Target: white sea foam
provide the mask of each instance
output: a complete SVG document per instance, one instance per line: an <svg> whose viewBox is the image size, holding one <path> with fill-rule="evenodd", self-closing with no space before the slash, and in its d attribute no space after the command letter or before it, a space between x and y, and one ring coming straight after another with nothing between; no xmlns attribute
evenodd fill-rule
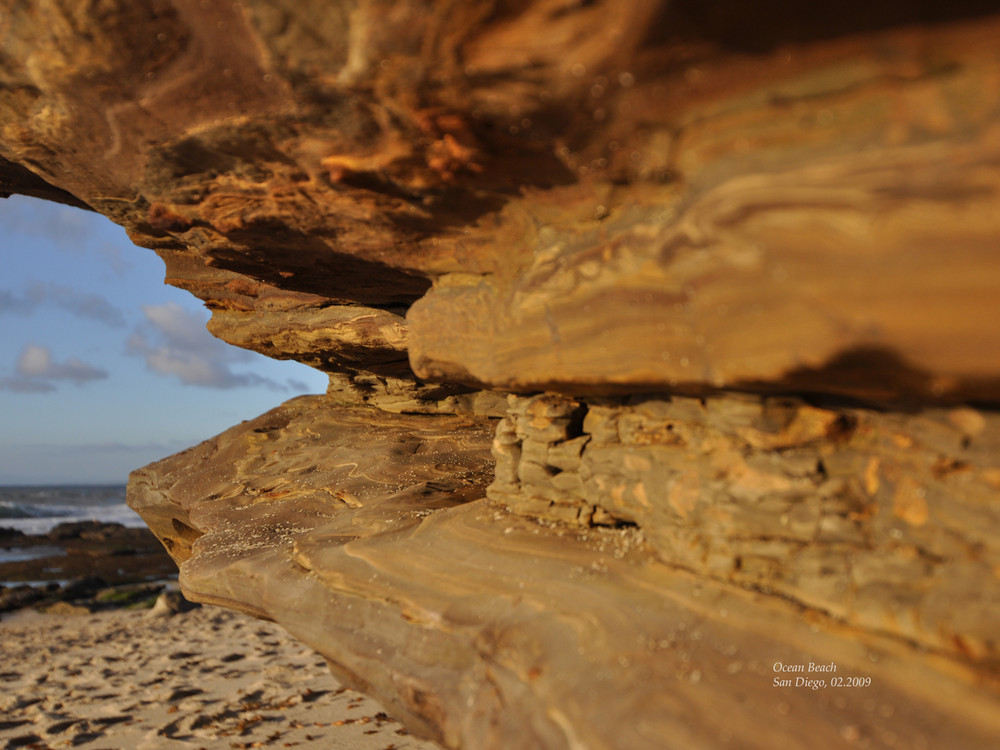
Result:
<svg viewBox="0 0 1000 750"><path fill-rule="evenodd" d="M125 486L106 486L58 486L0 487L0 527L14 528L28 534L45 534L60 523L87 520L120 523L129 527L141 527L145 525L140 517L125 504Z"/></svg>

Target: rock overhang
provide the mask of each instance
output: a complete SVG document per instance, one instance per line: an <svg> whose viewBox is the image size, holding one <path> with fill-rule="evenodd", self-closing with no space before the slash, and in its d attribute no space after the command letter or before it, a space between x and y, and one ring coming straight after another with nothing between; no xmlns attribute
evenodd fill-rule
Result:
<svg viewBox="0 0 1000 750"><path fill-rule="evenodd" d="M67 4L10 8L0 86L0 188L94 207L164 258L168 280L206 301L214 335L274 357L298 359L332 374L328 396L289 404L254 424L135 474L130 497L178 560L189 593L280 620L420 728L450 745L616 746L612 728L594 719L597 709L654 723L652 734L629 734L625 746L654 746L667 733L705 747L718 742L695 686L717 676L712 697L744 716L722 684L734 662L690 665L691 639L651 638L672 619L714 627L738 610L746 633L718 638L721 646L771 654L780 644L753 640L773 615L781 637L812 654L868 668L861 645L950 688L970 747L989 736L995 691L975 695L970 685L993 679L997 554L987 530L995 528L998 347L997 308L998 18L991 3L850 5L816 15L791 2L762 3L751 16L731 3L394 3L112 3L98 13ZM901 713L880 728L915 739L934 732L913 717L948 713L903 690L892 668L879 671ZM641 710L619 700L641 660L666 694ZM746 742L802 736L806 722L773 727L744 715ZM425 474L362 499L353 482L383 480L413 461ZM609 679L591 700L556 673L581 675L596 662ZM838 737L833 716L796 698L795 710ZM353 426L352 440L325 440L314 421ZM647 610L628 625L600 608ZM386 459L379 423L399 432ZM820 629L811 641L795 625L801 616ZM682 731L686 710L705 720ZM591 635L575 618L593 612Z"/></svg>

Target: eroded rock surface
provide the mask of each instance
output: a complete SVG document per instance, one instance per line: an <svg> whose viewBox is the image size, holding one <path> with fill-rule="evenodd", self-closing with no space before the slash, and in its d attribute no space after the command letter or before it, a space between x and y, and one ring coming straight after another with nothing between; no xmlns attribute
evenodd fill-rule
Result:
<svg viewBox="0 0 1000 750"><path fill-rule="evenodd" d="M10 4L0 31L4 52L0 81L0 189L77 201L109 215L166 260L168 280L199 295L217 313L212 332L241 346L335 370L405 370L404 348L418 377L516 389L609 390L790 386L866 396L1000 397L997 327L981 324L1000 315L995 292L1000 85L993 3L893 4L878 12L856 1L834 19L780 0L747 17L727 2L473 3L428 6L411 0L352 4L257 2L216 4L149 2Z"/></svg>
<svg viewBox="0 0 1000 750"><path fill-rule="evenodd" d="M980 627L995 609L995 591L952 591L957 606L941 627L962 632L964 650L921 634L922 644L880 622L853 627L826 601L804 603L787 594L805 563L792 561L782 579L749 555L782 542L718 539L716 557L742 552L749 559L743 574L722 575L663 552L672 527L610 527L537 521L482 496L492 471L485 457L492 430L484 417L391 415L369 406L344 407L319 396L299 399L189 451L135 472L129 499L180 562L181 585L199 599L274 619L325 655L338 675L377 697L411 728L450 747L722 748L726 747L835 746L849 736L874 742L890 736L898 746L988 748L1000 729L996 713L995 632ZM896 608L902 621L912 613L916 581L884 579L885 612ZM864 688L775 688L774 679L862 678ZM836 665L837 673L775 672L775 665ZM911 562L905 551L889 550L885 562L903 572ZM833 567L824 577L832 585L850 579ZM630 466L629 453L620 453L615 466ZM988 582L967 569L968 581ZM858 566L877 560L874 549ZM852 555L846 547L832 564ZM818 597L825 590L802 583ZM359 425L370 426L361 442ZM706 522L705 535L719 531Z"/></svg>
<svg viewBox="0 0 1000 750"><path fill-rule="evenodd" d="M888 634L958 657L1000 665L996 615L1000 599L1000 551L993 533L1000 519L995 496L1000 488L1000 420L969 408L889 415L860 408L821 409L790 398L723 397L584 401L546 395L512 399L511 409L499 426L493 448L497 475L487 494L518 514L572 526L637 526L659 559L703 576L767 591L856 626Z"/></svg>
<svg viewBox="0 0 1000 750"><path fill-rule="evenodd" d="M328 394L298 400L132 476L130 499L179 564L186 594L279 621L420 731L450 747L655 748L830 746L991 748L1000 734L998 668L1000 319L1000 8L988 1L809 4L780 0L426 3L408 0L201 3L190 0L0 3L0 195L18 192L89 207L114 219L166 262L166 280L206 301L216 337L273 357L299 360L331 374ZM838 677L872 678L859 690L775 686L777 665L836 664Z"/></svg>

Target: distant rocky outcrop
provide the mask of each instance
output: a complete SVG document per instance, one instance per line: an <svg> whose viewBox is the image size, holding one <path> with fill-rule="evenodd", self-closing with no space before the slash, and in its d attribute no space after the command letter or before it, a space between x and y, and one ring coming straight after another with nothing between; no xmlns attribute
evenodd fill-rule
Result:
<svg viewBox="0 0 1000 750"><path fill-rule="evenodd" d="M83 521L63 522L56 525L45 536L54 541L62 541L76 539L95 541L108 541L118 536L126 534L124 524L113 522L104 522L92 520Z"/></svg>
<svg viewBox="0 0 1000 750"><path fill-rule="evenodd" d="M56 611L83 613L122 607L151 605L167 579L176 578L176 567L156 537L147 528L129 528L121 524L95 521L61 522L44 535L32 535L19 532L5 535L0 528L0 581L6 582L0 589L0 612L32 607L52 611L56 604Z"/></svg>
<svg viewBox="0 0 1000 750"><path fill-rule="evenodd" d="M415 0L68 3L27 4L0 0L0 189L89 207L113 219L164 260L167 281L205 300L218 338L274 357L298 360L331 374L327 394L300 398L132 475L128 499L177 562L184 595L274 619L324 655L337 673L377 697L413 730L453 748L558 748L993 747L1000 732L1000 325L1000 6L986 1L811 4L777 0L420 3Z"/></svg>

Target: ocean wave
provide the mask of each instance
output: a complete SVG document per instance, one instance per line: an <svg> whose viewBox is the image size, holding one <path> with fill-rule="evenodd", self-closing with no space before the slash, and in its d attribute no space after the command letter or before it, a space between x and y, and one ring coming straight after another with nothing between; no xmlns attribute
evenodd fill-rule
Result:
<svg viewBox="0 0 1000 750"><path fill-rule="evenodd" d="M121 486L103 486L99 487L70 486L66 487L0 487L0 527L14 528L28 534L46 534L59 523L86 520L121 523L126 526L139 527L145 525L140 517L125 504L125 488Z"/></svg>
<svg viewBox="0 0 1000 750"><path fill-rule="evenodd" d="M34 518L42 516L49 515L48 509L42 507L30 506L23 506L15 502L4 500L0 500L0 519L17 519Z"/></svg>

